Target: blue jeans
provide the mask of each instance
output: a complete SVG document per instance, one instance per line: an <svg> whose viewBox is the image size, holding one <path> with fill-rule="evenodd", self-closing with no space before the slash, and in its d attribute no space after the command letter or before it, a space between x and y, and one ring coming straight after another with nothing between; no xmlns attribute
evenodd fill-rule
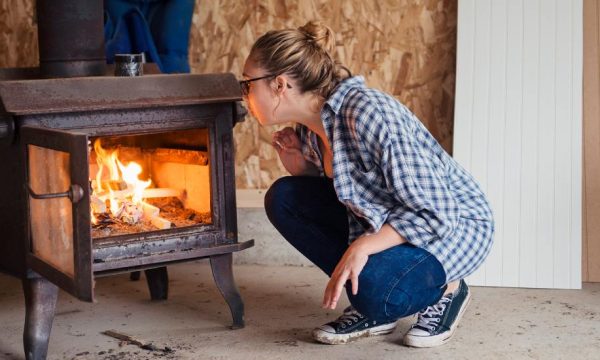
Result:
<svg viewBox="0 0 600 360"><path fill-rule="evenodd" d="M268 191L265 197L265 207L268 218L285 239L312 262L330 276L348 247L348 223L346 207L338 201L331 179L325 177L289 176L278 179ZM359 290L357 295L352 295L350 283L346 283L346 291L349 299L354 308L371 319L381 322L389 322L414 313L438 302L445 290L446 274L440 262L431 254L425 250L406 243L388 249L370 256L367 263L359 276Z"/></svg>

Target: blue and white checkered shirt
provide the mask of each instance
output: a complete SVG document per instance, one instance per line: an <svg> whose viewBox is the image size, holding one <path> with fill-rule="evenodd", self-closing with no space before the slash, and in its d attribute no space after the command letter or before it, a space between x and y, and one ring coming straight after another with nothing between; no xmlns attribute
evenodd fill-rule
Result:
<svg viewBox="0 0 600 360"><path fill-rule="evenodd" d="M491 209L479 185L441 146L417 118L407 108L394 98L378 90L367 88L362 77L347 78L340 83L326 102L321 112L322 121L333 152L332 162L334 185L339 199L348 209L350 231L349 242L366 233L377 232L386 222L411 244L425 249L434 255L444 267L449 282L466 277L480 266L491 249L494 226ZM303 155L323 172L322 157L318 146L316 134L300 124L297 129L303 144Z"/></svg>

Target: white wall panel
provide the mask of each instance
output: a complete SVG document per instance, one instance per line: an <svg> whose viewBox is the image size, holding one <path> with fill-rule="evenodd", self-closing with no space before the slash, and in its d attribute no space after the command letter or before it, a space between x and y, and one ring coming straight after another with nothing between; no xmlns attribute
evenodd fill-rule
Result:
<svg viewBox="0 0 600 360"><path fill-rule="evenodd" d="M560 288L581 288L581 173L582 119L581 115L582 59L582 0L459 0L454 155L477 179L490 199L496 220L495 244L486 262L469 280L471 284L498 286Z"/></svg>

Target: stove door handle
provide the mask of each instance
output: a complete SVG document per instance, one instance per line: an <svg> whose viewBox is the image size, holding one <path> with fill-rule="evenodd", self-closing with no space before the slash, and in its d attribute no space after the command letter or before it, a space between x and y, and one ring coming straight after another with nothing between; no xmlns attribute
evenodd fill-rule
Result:
<svg viewBox="0 0 600 360"><path fill-rule="evenodd" d="M68 197L74 204L79 202L83 197L84 193L82 187L76 184L72 184L67 192L60 193L42 194L38 194L33 191L29 185L26 185L26 188L31 197L42 200L44 199L48 199L64 197Z"/></svg>

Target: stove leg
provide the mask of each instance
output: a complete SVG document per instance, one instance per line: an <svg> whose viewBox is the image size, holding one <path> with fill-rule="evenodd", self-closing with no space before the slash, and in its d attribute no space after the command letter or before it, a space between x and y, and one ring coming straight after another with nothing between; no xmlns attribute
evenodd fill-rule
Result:
<svg viewBox="0 0 600 360"><path fill-rule="evenodd" d="M35 274L34 277L24 278L22 282L24 291L26 306L26 313L23 337L25 354L27 360L39 360L46 359L50 334L56 306L58 294L58 289L55 285L39 275Z"/></svg>
<svg viewBox="0 0 600 360"><path fill-rule="evenodd" d="M161 267L157 268L144 270L147 281L152 301L166 300L168 297L168 273L166 267Z"/></svg>
<svg viewBox="0 0 600 360"><path fill-rule="evenodd" d="M233 320L232 329L239 329L244 327L244 307L243 302L236 285L233 277L232 266L232 253L211 256L210 261L214 279L218 288L228 304L232 314Z"/></svg>

